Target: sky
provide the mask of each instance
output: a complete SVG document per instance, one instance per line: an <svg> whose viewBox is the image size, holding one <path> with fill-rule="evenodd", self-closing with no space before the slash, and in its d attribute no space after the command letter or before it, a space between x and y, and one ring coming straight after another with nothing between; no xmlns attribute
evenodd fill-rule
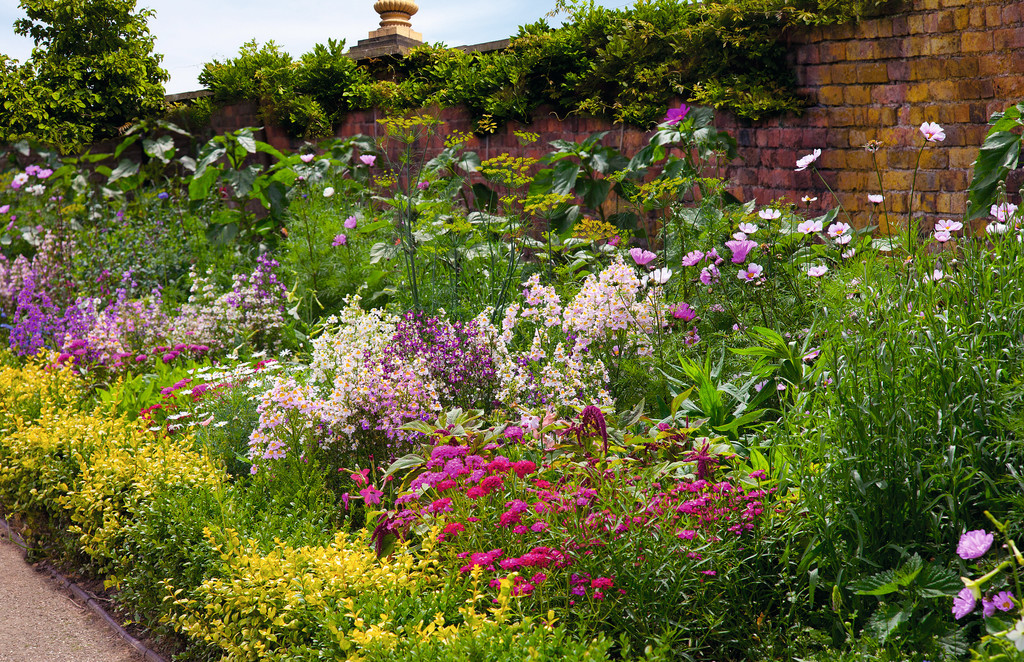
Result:
<svg viewBox="0 0 1024 662"><path fill-rule="evenodd" d="M166 0L140 0L136 7L153 9L157 13L149 22L150 31L156 37L155 52L164 55L162 65L171 75L165 90L169 94L202 89L196 78L206 62L234 57L243 43L254 38L261 44L273 39L295 58L330 39L345 39L347 47L352 47L379 26L379 17L373 9L372 0ZM453 46L473 44L506 38L517 32L518 26L536 21L552 9L555 0L515 0L499 2L488 0L418 0L419 11L412 19L412 28L422 33L425 41ZM32 40L14 34L13 21L25 16L18 6L18 0L0 0L0 52L23 62L31 54ZM631 6L633 0L599 0L598 4L612 8Z"/></svg>

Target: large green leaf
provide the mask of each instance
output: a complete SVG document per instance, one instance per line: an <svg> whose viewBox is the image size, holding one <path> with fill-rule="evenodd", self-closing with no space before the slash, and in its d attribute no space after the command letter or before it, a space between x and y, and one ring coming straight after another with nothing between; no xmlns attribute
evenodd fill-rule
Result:
<svg viewBox="0 0 1024 662"><path fill-rule="evenodd" d="M148 138L143 140L143 149L146 154L156 159L165 164L169 162L175 151L175 145L172 137L168 135L164 135L157 139L153 140Z"/></svg>
<svg viewBox="0 0 1024 662"><path fill-rule="evenodd" d="M999 182L1005 179L1009 171L1017 167L1021 146L1021 136L1007 131L990 131L979 152L969 190L969 199L966 220L972 220L988 213L990 206L996 202L996 195Z"/></svg>

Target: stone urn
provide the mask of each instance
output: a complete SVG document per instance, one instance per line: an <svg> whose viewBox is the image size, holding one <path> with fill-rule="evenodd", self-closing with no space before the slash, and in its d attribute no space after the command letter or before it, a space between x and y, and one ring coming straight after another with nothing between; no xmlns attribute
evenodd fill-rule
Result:
<svg viewBox="0 0 1024 662"><path fill-rule="evenodd" d="M400 34L407 30L411 29L410 17L418 12L418 4L412 0L377 0L374 4L374 9L381 17L380 26L382 30L390 28L397 28L396 32Z"/></svg>

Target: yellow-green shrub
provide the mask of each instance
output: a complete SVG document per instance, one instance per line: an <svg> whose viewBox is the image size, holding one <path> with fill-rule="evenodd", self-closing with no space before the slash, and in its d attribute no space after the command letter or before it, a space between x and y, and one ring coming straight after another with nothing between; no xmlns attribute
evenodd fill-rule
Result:
<svg viewBox="0 0 1024 662"><path fill-rule="evenodd" d="M60 504L69 511L71 523L69 531L77 535L80 546L104 574L114 570L118 547L123 537L123 530L135 516L140 506L158 491L177 487L194 488L202 484L216 485L223 480L223 472L214 466L208 457L193 450L193 441L188 438L155 437L141 422L117 419L123 426L124 434L99 447L83 465L79 485L58 499Z"/></svg>
<svg viewBox="0 0 1024 662"><path fill-rule="evenodd" d="M20 516L27 528L23 533L29 539L44 525L57 530L62 529L69 521L59 499L80 485L82 469L94 452L107 444L123 444L125 439L140 435L144 431L123 419L112 419L99 412L90 414L45 407L34 425L26 425L0 438L0 501L8 513Z"/></svg>
<svg viewBox="0 0 1024 662"><path fill-rule="evenodd" d="M411 624L433 623L434 631L448 627L444 606L449 602L453 615L458 605L452 600L450 588L462 596L463 582L448 583L436 574L437 565L429 546L417 556L403 549L387 560L377 560L365 531L354 537L340 532L329 547L299 547L281 546L264 555L253 541L242 542L233 530L216 545L224 562L224 575L208 579L194 593L198 598L179 598L175 606L178 615L173 617L177 630L223 649L225 660L301 659L314 650L325 659L355 658L358 650L374 640L393 641L410 631Z"/></svg>
<svg viewBox="0 0 1024 662"><path fill-rule="evenodd" d="M45 414L79 409L84 393L83 384L69 366L55 366L56 355L43 353L27 360L24 366L9 365L10 352L4 349L0 354L0 435L5 435L31 424Z"/></svg>

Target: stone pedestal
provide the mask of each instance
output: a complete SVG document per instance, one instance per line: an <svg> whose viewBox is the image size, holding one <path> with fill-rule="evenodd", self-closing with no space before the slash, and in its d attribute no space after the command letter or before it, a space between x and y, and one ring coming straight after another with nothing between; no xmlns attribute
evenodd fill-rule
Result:
<svg viewBox="0 0 1024 662"><path fill-rule="evenodd" d="M417 4L412 0L377 0L373 7L381 17L379 29L370 32L367 39L361 40L346 55L357 60L388 55L404 55L423 42L422 34L412 29L410 19L418 10Z"/></svg>

